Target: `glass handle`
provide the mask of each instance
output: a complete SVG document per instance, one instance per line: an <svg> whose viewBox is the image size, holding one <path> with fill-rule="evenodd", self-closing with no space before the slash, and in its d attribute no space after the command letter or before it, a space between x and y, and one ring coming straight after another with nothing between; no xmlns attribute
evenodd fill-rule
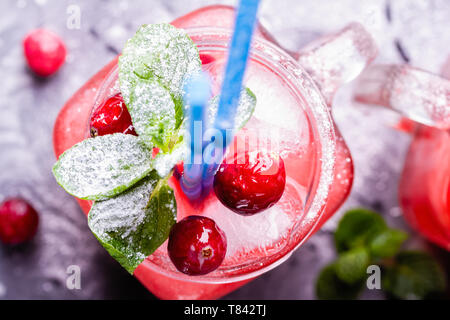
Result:
<svg viewBox="0 0 450 320"><path fill-rule="evenodd" d="M372 37L364 28L360 23L352 23L336 33L324 36L314 41L298 52L297 59L301 66L306 70L316 83L321 91L328 105L331 105L332 100L337 89L344 84L356 78L362 71L376 56L378 52L376 44Z"/></svg>
<svg viewBox="0 0 450 320"><path fill-rule="evenodd" d="M450 129L450 81L428 72L406 65L375 65L366 69L360 77L356 86L354 93L354 99L359 102L370 104L380 105L394 110L406 117L410 119L423 124L441 129Z"/></svg>

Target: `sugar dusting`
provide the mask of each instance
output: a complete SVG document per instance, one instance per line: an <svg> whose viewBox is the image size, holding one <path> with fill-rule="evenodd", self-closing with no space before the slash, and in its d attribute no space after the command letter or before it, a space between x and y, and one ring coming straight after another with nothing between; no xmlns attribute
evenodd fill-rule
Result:
<svg viewBox="0 0 450 320"><path fill-rule="evenodd" d="M151 25L143 25L136 33L134 37L127 41L120 60L120 67L119 76L121 84L121 90L126 102L130 101L136 77L146 78L155 77L174 95L180 97L182 94L182 90L185 76L197 72L201 69L201 63L199 57L197 48L184 30L179 29L167 24L153 24Z"/></svg>
<svg viewBox="0 0 450 320"><path fill-rule="evenodd" d="M185 142L180 142L172 151L162 154L158 154L154 160L153 166L160 176L163 177L167 176L177 163L183 160L187 157L189 151Z"/></svg>
<svg viewBox="0 0 450 320"><path fill-rule="evenodd" d="M147 207L151 194L155 187L159 177L148 177L139 183L134 187L113 198L103 201L96 201L89 213L89 224L91 228L96 234L100 238L107 241L111 240L109 233L120 232L123 239L125 239L141 224L145 217L145 208ZM134 239L130 238L127 240L131 241Z"/></svg>
<svg viewBox="0 0 450 320"><path fill-rule="evenodd" d="M157 142L165 144L172 136L175 130L176 123L175 112L175 105L169 91L160 85L158 81L152 80L140 80L135 86L131 101L127 106L130 113L135 130L147 145L151 147ZM161 132L161 127L164 130Z"/></svg>
<svg viewBox="0 0 450 320"><path fill-rule="evenodd" d="M142 228L144 223L148 221L149 212L147 208L151 195L154 190L159 178L157 174L153 174L142 181L136 186L113 198L103 201L98 201L94 203L89 214L88 222L91 229L100 240L113 246L115 250L126 256L128 261L134 263L138 263L144 259L148 254L145 244L152 239L152 235L146 234L147 238L145 240L140 238L141 234L137 233L138 239L135 235L139 228Z"/></svg>
<svg viewBox="0 0 450 320"><path fill-rule="evenodd" d="M73 147L61 155L57 164L55 164L54 171L58 182L64 187L67 192L80 198L87 198L93 200L104 199L112 196L124 190L138 181L151 171L152 167L151 151L144 145L138 137L131 135L116 133L116 134L101 136L87 139Z"/></svg>

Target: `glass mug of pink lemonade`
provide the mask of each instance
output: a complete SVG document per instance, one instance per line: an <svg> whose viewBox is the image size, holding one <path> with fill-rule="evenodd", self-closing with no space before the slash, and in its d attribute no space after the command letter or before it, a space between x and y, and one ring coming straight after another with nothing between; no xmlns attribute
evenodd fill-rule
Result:
<svg viewBox="0 0 450 320"><path fill-rule="evenodd" d="M371 38L360 25L353 24L334 35L320 39L292 57L278 47L268 33L258 24L244 81L245 86L251 89L257 99L256 107L251 118L237 134L235 140L243 140L256 135L259 140L271 145L271 150L280 156L284 164L286 179L283 194L276 204L256 215L244 216L236 214L223 205L212 191L200 204L192 204L180 188L179 170L167 181L174 191L177 205L177 221L193 214L212 218L227 236L227 249L225 258L218 269L210 273L198 276L189 276L178 271L170 261L165 243L136 268L133 274L155 295L164 299L211 299L221 297L281 263L328 219L344 201L350 190L353 178L353 169L350 153L334 123L328 106L335 92L340 85L354 78L376 56L376 50ZM107 65L74 94L61 111L56 121L54 129L54 147L57 157L77 143L89 137L90 116L106 101L119 95L117 57ZM184 29L199 49L202 69L211 76L213 94L219 93L234 16L233 8L225 6L212 6L197 10L172 22L173 26ZM92 205L91 201L77 199L84 212L88 213Z"/></svg>
<svg viewBox="0 0 450 320"><path fill-rule="evenodd" d="M385 106L398 112L406 117L403 123L407 123L413 138L407 154L399 186L399 198L405 219L418 231L431 241L450 251L450 81L442 77L405 65L375 65L368 68L361 77L357 88L355 97L357 101ZM443 76L449 70L443 70Z"/></svg>

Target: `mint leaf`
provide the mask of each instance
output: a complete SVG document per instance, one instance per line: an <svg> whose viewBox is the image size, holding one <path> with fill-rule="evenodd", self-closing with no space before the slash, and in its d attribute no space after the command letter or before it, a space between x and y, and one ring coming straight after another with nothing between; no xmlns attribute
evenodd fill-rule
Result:
<svg viewBox="0 0 450 320"><path fill-rule="evenodd" d="M336 271L336 264L331 264L322 269L316 282L316 295L318 299L325 300L349 300L356 299L364 284L364 281L357 282L353 284L348 284L344 282L337 276Z"/></svg>
<svg viewBox="0 0 450 320"><path fill-rule="evenodd" d="M114 196L124 191L146 176L152 169L152 164L151 149L147 148L138 137L126 134L117 133L115 134L95 137L87 139L75 145L63 153L53 167L53 173L58 183L70 194L81 199L96 200L106 199Z"/></svg>
<svg viewBox="0 0 450 320"><path fill-rule="evenodd" d="M368 251L364 248L356 248L346 252L342 253L339 257L336 262L336 274L340 279L348 284L354 284L360 281L365 279L366 275L366 271L370 261L370 257Z"/></svg>
<svg viewBox="0 0 450 320"><path fill-rule="evenodd" d="M191 76L201 70L201 63L198 50L196 46L184 30L178 29L169 24L154 24L152 25L143 25L132 38L128 40L119 60L119 77L120 89L131 115L132 121L137 133L150 145L156 145L164 153L168 152L173 146L177 137L177 130L182 124L184 117L184 110L182 100L183 85L186 78Z"/></svg>
<svg viewBox="0 0 450 320"><path fill-rule="evenodd" d="M370 210L360 208L358 209L348 210L342 218L339 223L335 233L335 244L338 252L343 252L353 248L366 246L375 235L387 229L387 227L382 217L378 214Z"/></svg>
<svg viewBox="0 0 450 320"><path fill-rule="evenodd" d="M257 100L255 94L248 88L243 88L241 91L240 98L236 113L235 124L235 129L242 129L251 117L255 109ZM218 106L220 95L217 95L210 100L208 111L208 119L210 128L214 123L218 110Z"/></svg>
<svg viewBox="0 0 450 320"><path fill-rule="evenodd" d="M174 99L175 111L175 128L178 129L180 128L183 123L184 117L184 107L182 99Z"/></svg>
<svg viewBox="0 0 450 320"><path fill-rule="evenodd" d="M393 257L399 250L401 246L408 237L406 233L399 230L392 229L388 229L383 231L374 237L371 241L369 246L370 252L374 257L381 258L386 258Z"/></svg>
<svg viewBox="0 0 450 320"><path fill-rule="evenodd" d="M91 230L105 248L126 270L132 274L137 266L148 256L154 252L168 237L170 229L176 221L176 203L173 191L168 185L166 179L160 179L154 170L151 174L134 187L116 197L103 201L98 201L93 204L88 216L88 223Z"/></svg>
<svg viewBox="0 0 450 320"><path fill-rule="evenodd" d="M160 82L176 99L181 97L183 84L185 77L200 71L201 65L198 49L191 39L184 30L176 28L169 24L153 24L141 26L133 37L128 40L119 59L119 75L120 89L127 107L130 102L131 95L136 84L142 79L154 79Z"/></svg>
<svg viewBox="0 0 450 320"><path fill-rule="evenodd" d="M382 281L383 289L396 298L401 299L406 299L411 300L427 298L441 293L445 290L446 282L445 274L435 260L428 254L424 252L412 251L404 251L395 256L394 265L388 268L382 274Z"/></svg>
<svg viewBox="0 0 450 320"><path fill-rule="evenodd" d="M175 105L169 91L160 85L158 81L154 80L142 80L136 83L131 95L130 101L127 107L132 119L133 126L140 137L150 145L154 145L160 148L166 153L169 143L176 130L177 121L175 116L176 114Z"/></svg>

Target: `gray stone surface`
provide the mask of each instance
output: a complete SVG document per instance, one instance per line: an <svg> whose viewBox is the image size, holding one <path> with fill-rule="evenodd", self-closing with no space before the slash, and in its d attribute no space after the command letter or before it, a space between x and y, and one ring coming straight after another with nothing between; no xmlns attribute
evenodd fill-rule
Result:
<svg viewBox="0 0 450 320"><path fill-rule="evenodd" d="M0 299L65 299L152 298L150 294L103 250L88 230L86 220L74 199L57 186L50 169L54 161L51 136L54 121L59 110L72 93L118 52L127 38L143 23L167 22L180 15L207 4L216 3L234 4L235 1L180 0L136 1L107 1L5 0L0 2L0 67L2 78L0 88L0 198L19 195L29 200L40 213L41 223L37 236L30 244L17 248L0 247ZM397 200L397 183L410 137L391 128L399 118L389 111L355 104L350 101L351 89L351 85L340 90L336 98L333 112L354 157L356 174L352 194L342 209L284 264L226 297L230 299L314 299L314 282L319 269L334 258L332 232L343 210L356 206L370 207L381 211L392 225L407 229L402 219ZM321 0L295 1L264 0L259 15L265 25L285 47L295 50L321 34L338 29L351 21L361 21L374 36L381 50L378 62L402 62L406 59L413 65L437 72L449 53L450 0L394 0L343 0L339 1ZM21 40L28 30L42 26L53 29L65 39L70 53L66 64L58 74L47 80L37 79L26 69L22 53ZM71 264L80 265L82 272L82 290L66 290L66 268ZM80 6L81 14L81 29L69 30L66 25L68 5ZM363 297L368 299L381 297L378 292L368 292ZM400 43L403 54L397 49Z"/></svg>

